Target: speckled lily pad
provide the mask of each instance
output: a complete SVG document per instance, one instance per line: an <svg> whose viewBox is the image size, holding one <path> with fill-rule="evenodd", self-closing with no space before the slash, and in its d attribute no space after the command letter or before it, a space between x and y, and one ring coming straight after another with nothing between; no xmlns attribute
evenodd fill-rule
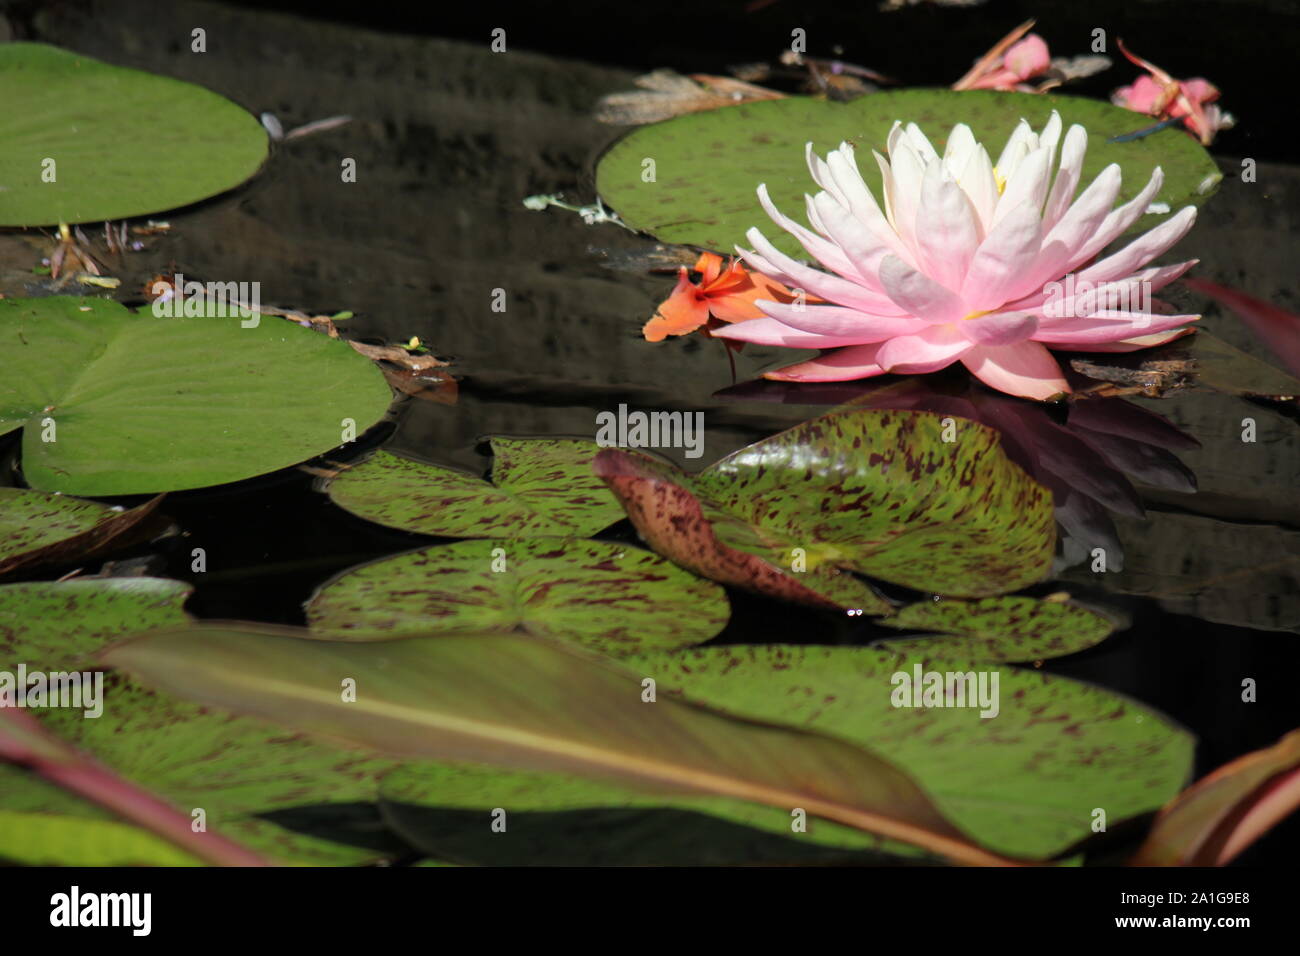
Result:
<svg viewBox="0 0 1300 956"><path fill-rule="evenodd" d="M93 501L17 488L0 488L0 577L22 568L63 561L89 560L131 541L162 500L162 495L133 509L121 509Z"/></svg>
<svg viewBox="0 0 1300 956"><path fill-rule="evenodd" d="M624 504L641 534L655 549L695 572L776 596L801 600L794 587L817 588L807 572L822 568L863 574L919 590L957 596L984 596L1014 591L1048 575L1055 541L1052 495L1004 456L995 430L969 421L946 441L943 419L930 413L870 410L839 412L817 418L740 450L692 476L625 451L605 450L595 465ZM806 572L794 571L796 548ZM740 562L734 552L761 560ZM832 598L815 602L851 606Z"/></svg>
<svg viewBox="0 0 1300 956"><path fill-rule="evenodd" d="M514 439L492 438L493 461L491 482L447 468L415 462L383 451L331 480L327 490L333 502L358 516L391 527L424 534L457 537L587 536L598 532L623 517L621 507L591 470L591 460L600 449L593 441L566 439Z"/></svg>
<svg viewBox="0 0 1300 956"><path fill-rule="evenodd" d="M995 597L971 602L954 600L920 602L900 609L897 614L879 623L900 629L936 632L935 636L911 637L886 642L885 647L904 653L933 654L982 661L1033 661L1064 656L1086 649L1104 640L1113 630L1112 624L1104 617L1086 609L1065 603L1026 597Z"/></svg>
<svg viewBox="0 0 1300 956"><path fill-rule="evenodd" d="M458 631L523 629L528 632L574 642L610 656L682 648L707 641L725 626L729 616L728 600L720 586L683 571L651 552L621 544L571 539L538 538L533 539L466 541L410 553L350 569L320 589L306 605L311 629L329 639L359 641L385 640L401 634Z"/></svg>

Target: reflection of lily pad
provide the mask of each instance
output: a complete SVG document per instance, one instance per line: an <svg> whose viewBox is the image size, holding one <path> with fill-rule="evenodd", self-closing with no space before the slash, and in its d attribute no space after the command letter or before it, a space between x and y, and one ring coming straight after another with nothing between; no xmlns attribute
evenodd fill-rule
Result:
<svg viewBox="0 0 1300 956"><path fill-rule="evenodd" d="M140 629L182 625L189 619L181 608L193 588L180 581L146 577L122 577L118 578L85 578L59 582L28 582L0 586L0 660L25 661L32 669L53 670L84 667L90 656L125 634Z"/></svg>
<svg viewBox="0 0 1300 956"><path fill-rule="evenodd" d="M655 554L619 543L550 539L467 541L406 554L351 569L320 589L306 607L312 629L333 640L381 640L411 632L524 629L528 632L568 640L612 656L687 647L708 640L725 626L730 611L725 593L717 585L683 571Z"/></svg>
<svg viewBox="0 0 1300 956"><path fill-rule="evenodd" d="M900 609L896 615L879 622L898 629L930 631L942 636L906 638L887 642L887 649L917 656L933 654L976 661L1031 661L1068 655L1095 645L1106 638L1114 627L1105 618L1086 609L1068 604L1025 597L996 597L970 602L956 600L921 602Z"/></svg>
<svg viewBox="0 0 1300 956"><path fill-rule="evenodd" d="M34 43L0 43L0 99L10 106L0 118L0 226L25 226L104 221L139 216L190 204L234 187L254 174L266 157L269 140L254 115L213 92L185 82L103 63L80 54ZM132 130L147 130L143 139L132 139Z"/></svg>
<svg viewBox="0 0 1300 956"><path fill-rule="evenodd" d="M869 150L885 151L888 132L895 121L916 122L941 152L952 125L963 121L989 150L994 161L1021 117L1039 131L1056 108L1065 124L1080 123L1089 131L1082 181L1085 185L1113 161L1123 170L1122 200L1131 199L1146 183L1155 165L1163 168L1166 183L1157 198L1175 209L1203 202L1202 183L1212 188L1223 177L1209 154L1182 131L1170 129L1126 144L1106 143L1107 138L1142 126L1142 116L1101 101L1075 97L995 92L913 89L874 94L841 104L797 96L687 115L634 130L602 157L597 170L598 193L630 225L663 241L729 252L738 244L748 247L744 232L756 225L785 252L802 255L797 241L771 224L755 197L756 186L765 182L776 205L791 216L804 207L804 194L817 190L805 163L805 144L811 141L819 155L847 140L859 149L858 165L869 187L879 199L881 176ZM1166 217L1146 214L1134 228L1150 228ZM648 183L644 177L645 159L654 159L656 176Z"/></svg>
<svg viewBox="0 0 1300 956"><path fill-rule="evenodd" d="M291 465L338 446L354 429L357 434L384 415L392 394L379 370L345 344L291 323L267 318L246 329L238 318L160 318L147 311L137 314L104 299L53 298L0 300L0 433L24 428L22 466L28 483L41 490L93 496L156 492L201 487L239 480Z"/></svg>
<svg viewBox="0 0 1300 956"><path fill-rule="evenodd" d="M446 468L415 462L382 452L331 480L328 491L334 503L365 519L407 531L453 537L589 536L622 518L622 509L591 470L591 460L600 449L594 442L581 440L492 438L493 459L491 482Z"/></svg>
<svg viewBox="0 0 1300 956"><path fill-rule="evenodd" d="M1175 793L1191 771L1193 739L1156 713L1097 687L1038 672L999 668L999 715L983 720L976 709L893 707L891 678L920 660L878 649L771 646L730 646L632 658L627 665L658 683L660 697L676 693L738 715L827 733L880 754L910 775L970 837L1001 852L1031 858L1049 857L1089 835L1093 809L1101 805L1115 822L1155 809ZM385 778L381 791L400 830L430 853L445 847L470 861L483 857L518 865L534 862L501 848L483 849L475 830L492 807L507 807L512 822L526 814L550 815L556 824L616 847L653 823L645 818L669 808L707 814L814 846L806 850L756 841L733 852L780 862L815 860L814 848L882 849L906 855L916 852L824 820L809 819L807 833L792 833L790 812L702 797L640 793L614 784L564 774L501 770L444 763L413 763ZM927 670L973 672L979 666L947 656L924 659ZM473 812L472 821L456 832L454 817L417 814L427 808ZM720 848L703 846L696 849L700 860ZM629 811L622 820L595 809Z"/></svg>
<svg viewBox="0 0 1300 956"><path fill-rule="evenodd" d="M922 590L960 596L981 596L1014 591L1048 574L1054 545L1052 496L1003 455L996 431L970 421L946 437L942 418L925 412L842 411L818 418L739 450L692 477L625 452L607 450L597 459L597 469L624 503L643 537L658 551L700 574L717 573L713 539L730 549L761 557L770 569L728 568L721 580L775 595L797 598L773 579L810 580L784 570L797 548L807 570L825 568L856 572Z"/></svg>
<svg viewBox="0 0 1300 956"><path fill-rule="evenodd" d="M162 501L161 496L135 508L124 510L95 502L26 489L0 488L0 576L21 568L59 562L88 560L137 540L142 525Z"/></svg>

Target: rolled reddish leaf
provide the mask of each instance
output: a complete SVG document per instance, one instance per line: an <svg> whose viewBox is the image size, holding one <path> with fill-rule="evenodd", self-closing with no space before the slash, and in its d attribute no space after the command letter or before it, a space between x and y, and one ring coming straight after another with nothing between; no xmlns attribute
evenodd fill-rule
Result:
<svg viewBox="0 0 1300 956"><path fill-rule="evenodd" d="M1300 805L1300 730L1290 732L1272 747L1252 752L1224 765L1177 796L1159 813L1147 838L1130 863L1136 866L1219 866L1229 862Z"/></svg>
<svg viewBox="0 0 1300 956"><path fill-rule="evenodd" d="M642 537L653 549L679 565L712 580L786 600L814 606L861 609L873 614L889 614L893 607L846 573L817 568L798 575L811 583L805 585L770 560L728 546L719 541L699 500L688 490L675 482L651 459L608 448L594 458L593 467L619 499ZM714 521L727 519L716 515Z"/></svg>

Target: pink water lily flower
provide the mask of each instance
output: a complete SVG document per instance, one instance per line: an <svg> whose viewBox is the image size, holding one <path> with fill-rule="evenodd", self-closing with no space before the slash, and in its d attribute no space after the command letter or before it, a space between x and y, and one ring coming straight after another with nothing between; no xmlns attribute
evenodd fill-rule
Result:
<svg viewBox="0 0 1300 956"><path fill-rule="evenodd" d="M1134 199L1113 209L1122 183L1119 165L1109 165L1076 198L1087 141L1085 129L1075 124L1062 138L1060 117L1055 113L1037 135L1022 119L995 164L964 123L953 127L941 156L915 124L896 123L888 138L888 160L875 153L883 175L883 212L859 173L853 149L847 142L821 159L807 146L809 168L821 192L805 198L810 230L780 213L760 184L759 201L772 220L796 237L826 271L810 267L781 252L756 228L746 233L753 250L737 249L751 267L825 303L756 301L764 316L718 330L714 335L757 344L829 350L817 358L767 374L768 378L791 381L843 381L890 373L912 374L934 371L959 361L986 384L1009 394L1043 400L1070 391L1051 350L1128 351L1168 342L1199 316L1153 313L1149 295L1184 273L1195 261L1151 268L1146 265L1181 239L1195 221L1195 207L1186 207L1111 256L1092 261L1144 214L1164 182L1159 167Z"/></svg>

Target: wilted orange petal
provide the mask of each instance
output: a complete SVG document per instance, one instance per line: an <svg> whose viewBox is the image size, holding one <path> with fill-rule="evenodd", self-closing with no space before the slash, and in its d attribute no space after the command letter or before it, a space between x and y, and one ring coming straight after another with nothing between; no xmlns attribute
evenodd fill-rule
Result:
<svg viewBox="0 0 1300 956"><path fill-rule="evenodd" d="M693 268L702 274L701 287L706 288L718 279L723 260L721 256L708 252L702 252Z"/></svg>
<svg viewBox="0 0 1300 956"><path fill-rule="evenodd" d="M655 316L643 327L643 334L647 341L655 342L663 340L666 336L687 334L702 326L708 319L709 309L698 288L690 282L687 271L684 267L679 271L678 283L670 297L660 305Z"/></svg>

